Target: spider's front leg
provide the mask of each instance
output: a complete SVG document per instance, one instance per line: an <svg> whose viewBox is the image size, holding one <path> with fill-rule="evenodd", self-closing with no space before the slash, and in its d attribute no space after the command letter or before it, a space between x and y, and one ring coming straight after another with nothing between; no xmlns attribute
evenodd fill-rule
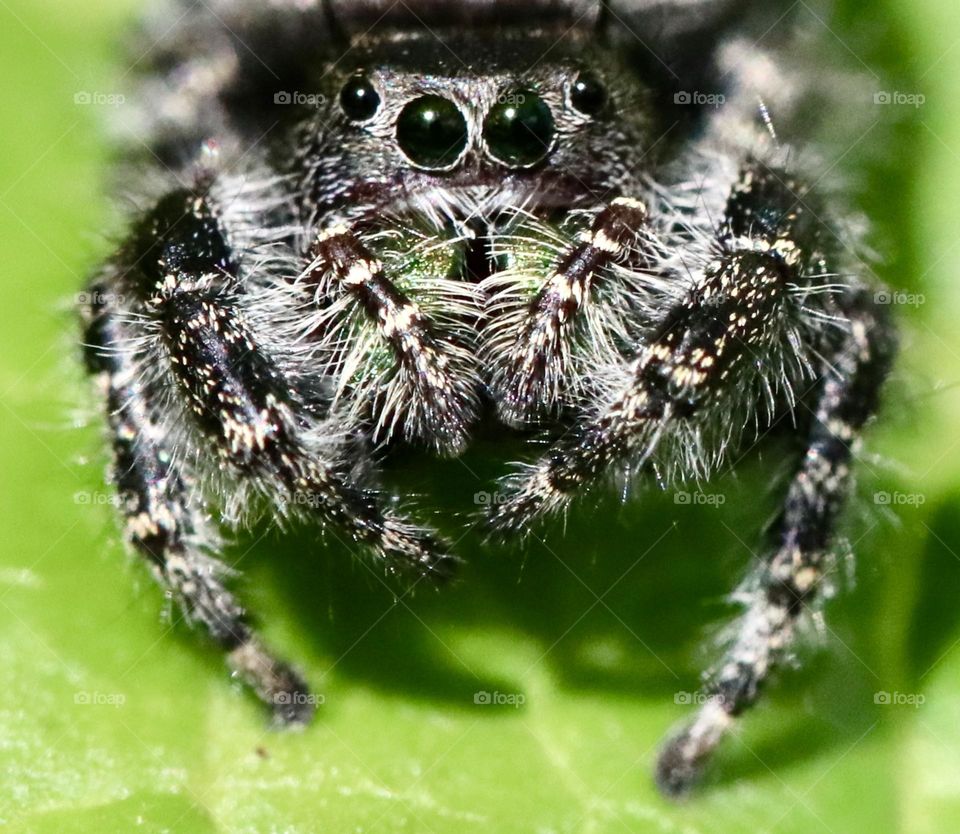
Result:
<svg viewBox="0 0 960 834"><path fill-rule="evenodd" d="M760 573L730 649L707 680L702 706L694 719L665 745L657 764L657 781L666 793L676 795L686 792L696 782L709 757L737 717L754 703L764 682L791 645L798 617L817 596L836 519L849 490L851 462L864 424L876 410L879 392L890 366L895 347L892 327L867 291L855 291L838 300L838 312L847 319L846 333L827 359L803 459L791 482L774 535L772 553Z"/></svg>
<svg viewBox="0 0 960 834"><path fill-rule="evenodd" d="M495 507L490 520L495 530L522 530L542 516L564 509L580 491L627 462L635 469L653 456L664 435L682 428L702 426L728 405L728 423L738 408L756 412L755 389L757 382L790 385L793 380L776 378L786 372L770 359L782 358L784 345L795 350L804 321L803 302L804 269L820 255L816 217L797 202L795 183L783 171L771 171L755 161L747 161L729 196L724 220L709 260L681 297L664 311L635 351L637 358L630 366L616 369L622 381L601 407L577 423L550 451L517 479L509 499ZM793 356L794 364L802 364L807 357ZM679 274L669 280L685 280Z"/></svg>
<svg viewBox="0 0 960 834"><path fill-rule="evenodd" d="M131 290L158 326L172 377L188 401L197 427L211 442L224 467L240 477L252 478L281 507L295 504L298 496L309 496L309 506L328 524L377 554L392 571L406 570L439 580L447 577L455 564L443 541L387 508L378 494L349 482L343 473L346 466L315 441L316 434L332 431L313 418L302 394L284 377L279 360L266 352L243 312L244 290L213 203L204 193L184 192L169 194L145 220L131 252L139 266L130 274Z"/></svg>
<svg viewBox="0 0 960 834"><path fill-rule="evenodd" d="M725 400L739 370L777 341L786 312L783 302L791 269L783 254L771 249L727 251L710 267L704 278L658 325L629 370L626 383L597 415L576 425L527 471L512 479L509 497L494 509L489 522L496 531L525 530L539 518L565 509L578 493L626 462L638 468L655 453L664 433L689 423Z"/></svg>
<svg viewBox="0 0 960 834"><path fill-rule="evenodd" d="M734 718L755 701L761 686L791 643L798 615L815 596L837 515L848 490L850 460L860 431L875 409L879 392L896 350L893 331L867 290L855 286L820 294L810 291L816 276L824 277L818 219L798 195L798 187L786 173L750 161L730 194L717 254L682 302L668 311L642 347L625 384L593 418L574 428L518 482L512 496L493 510L492 524L500 530L522 530L541 515L566 507L577 492L623 463L636 465L652 458L667 435L696 440L708 435L718 420L728 421L720 431L725 445L738 425L757 413L761 392L779 384L786 390L806 377L804 372L784 376L784 356L815 371L820 389L805 454L789 490L770 557L732 648L708 684L706 704L691 724L668 743L658 762L658 781L665 792L676 795L689 789ZM702 453L716 455L718 450L703 448Z"/></svg>
<svg viewBox="0 0 960 834"><path fill-rule="evenodd" d="M88 363L103 385L116 450L113 476L125 504L129 535L134 545L154 564L160 581L171 590L189 618L201 622L227 652L232 667L284 722L305 722L313 711L303 683L287 666L271 657L243 620L243 610L221 582L227 571L214 557L219 542L209 530L204 509L196 506L198 488L189 471L193 463L249 482L283 514L300 508L379 556L390 571L405 571L438 581L449 577L456 563L443 540L388 507L380 495L347 479L347 464L336 456L336 431L321 421L282 371L282 365L262 347L242 308L244 289L207 183L167 194L137 226L104 287L95 287L93 294L123 305L122 309L99 308L88 311ZM184 417L195 426L181 425L181 412L170 405L181 399L189 406Z"/></svg>
<svg viewBox="0 0 960 834"><path fill-rule="evenodd" d="M610 340L609 332L584 335L592 302L609 311L610 302L595 298L610 264L630 261L637 270L646 265L640 239L649 230L646 206L634 199L620 196L596 214L590 227L580 232L577 240L558 258L546 280L524 266L493 275L486 283L494 288L488 301L482 352L500 419L517 426L541 418L557 408L574 385L572 375L578 341L594 340L593 349ZM540 285L531 299L523 289L531 280Z"/></svg>

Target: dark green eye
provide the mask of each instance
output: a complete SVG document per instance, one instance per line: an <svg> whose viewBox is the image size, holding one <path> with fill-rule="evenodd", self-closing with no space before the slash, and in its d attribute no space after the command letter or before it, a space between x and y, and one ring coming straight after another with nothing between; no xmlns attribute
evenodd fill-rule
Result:
<svg viewBox="0 0 960 834"><path fill-rule="evenodd" d="M468 137L467 124L459 108L451 100L435 95L427 95L416 99L405 106L398 118L396 132L399 147L414 164L427 168L440 169L449 167L459 158L467 143Z"/></svg>
<svg viewBox="0 0 960 834"><path fill-rule="evenodd" d="M595 74L585 71L578 75L571 86L570 95L570 101L574 108L585 115L595 115L602 109L607 100L607 93L603 84Z"/></svg>
<svg viewBox="0 0 960 834"><path fill-rule="evenodd" d="M341 90L340 97L340 105L345 115L353 121L366 121L375 115L380 105L380 97L370 81L363 77L358 76L348 81Z"/></svg>
<svg viewBox="0 0 960 834"><path fill-rule="evenodd" d="M529 167L542 160L550 150L555 134L555 124L550 109L538 95L529 91L519 91L503 97L489 112L484 125L483 136L491 155L499 161L511 167Z"/></svg>

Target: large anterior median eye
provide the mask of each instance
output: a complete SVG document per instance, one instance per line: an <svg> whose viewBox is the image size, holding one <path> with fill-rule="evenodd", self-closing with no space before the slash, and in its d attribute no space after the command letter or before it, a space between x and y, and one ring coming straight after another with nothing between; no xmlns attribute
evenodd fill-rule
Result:
<svg viewBox="0 0 960 834"><path fill-rule="evenodd" d="M530 167L543 159L549 153L555 134L555 127L551 110L539 96L529 91L519 91L503 97L490 111L484 123L483 136L490 153L497 160L511 167Z"/></svg>
<svg viewBox="0 0 960 834"><path fill-rule="evenodd" d="M397 121L396 133L398 145L411 162L424 168L443 169L452 166L461 155L468 141L467 124L459 108L450 100L438 95L427 95L415 99L404 107Z"/></svg>

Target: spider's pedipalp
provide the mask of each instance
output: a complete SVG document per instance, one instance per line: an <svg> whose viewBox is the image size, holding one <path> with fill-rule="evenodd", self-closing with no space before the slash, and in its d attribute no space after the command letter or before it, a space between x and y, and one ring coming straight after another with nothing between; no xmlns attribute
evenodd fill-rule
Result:
<svg viewBox="0 0 960 834"><path fill-rule="evenodd" d="M399 422L406 440L426 442L441 454L455 456L466 448L470 429L477 419L479 375L472 356L424 312L416 300L397 288L385 271L384 265L347 227L335 227L317 236L310 253L311 267L297 280L297 286L319 296L330 295L334 300L348 296L376 328L377 335L393 353L397 365L382 390L373 392L376 427L375 436L389 436ZM341 310L338 317L348 317L348 311ZM366 369L360 368L356 374L362 376Z"/></svg>
<svg viewBox="0 0 960 834"><path fill-rule="evenodd" d="M549 415L557 410L573 381L572 363L579 331L583 331L588 304L599 303L594 297L596 286L605 279L604 271L610 264L629 261L633 269L642 270L651 259L644 251L641 238L648 228L646 206L633 198L616 198L595 216L590 227L582 231L544 279L523 265L493 276L489 282L496 288L488 300L482 355L487 364L499 416L508 424L521 425ZM608 342L613 339L610 333L595 333L587 337L597 341ZM530 283L539 287L533 295L519 290ZM624 313L616 310L611 318Z"/></svg>

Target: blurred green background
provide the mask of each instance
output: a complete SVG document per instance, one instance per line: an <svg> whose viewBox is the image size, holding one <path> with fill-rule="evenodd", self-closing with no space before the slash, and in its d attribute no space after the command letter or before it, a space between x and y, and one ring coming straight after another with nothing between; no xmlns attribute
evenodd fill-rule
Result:
<svg viewBox="0 0 960 834"><path fill-rule="evenodd" d="M905 344L882 421L872 427L848 534L858 554L855 582L841 563L837 583L849 592L829 603L822 645L802 671L788 671L722 752L703 792L681 807L663 801L649 779L657 743L690 708L680 703L706 661L699 642L732 613L724 597L749 565L760 527L776 506L759 459L717 487L728 497L723 507L683 506L653 492L624 508L612 499L523 553L481 545L470 535L459 545L469 564L460 585L442 593L404 594L302 529L281 536L264 528L239 538L228 557L243 570L241 597L263 618L267 640L300 664L324 699L316 724L302 734L269 733L259 706L230 685L219 657L167 616L162 594L119 544L104 485L101 430L76 362L71 303L114 230L102 187L106 161L102 107L74 105L75 93L118 88L117 39L136 4L0 0L0 287L0 671L0 828L17 832L471 832L943 832L960 830L960 397L960 300L956 264L960 251L960 13L954 0L896 0L841 3L822 34L847 66L867 65L895 89L925 94L923 107L877 113L886 146L863 180L864 206L877 220L873 244L891 256L880 275L896 291L923 295L923 303L898 306ZM464 461L426 467L397 462L394 475L444 507L468 506L502 469L483 444ZM478 691L522 696L523 706L476 705ZM877 491L916 497L906 504L877 505Z"/></svg>

